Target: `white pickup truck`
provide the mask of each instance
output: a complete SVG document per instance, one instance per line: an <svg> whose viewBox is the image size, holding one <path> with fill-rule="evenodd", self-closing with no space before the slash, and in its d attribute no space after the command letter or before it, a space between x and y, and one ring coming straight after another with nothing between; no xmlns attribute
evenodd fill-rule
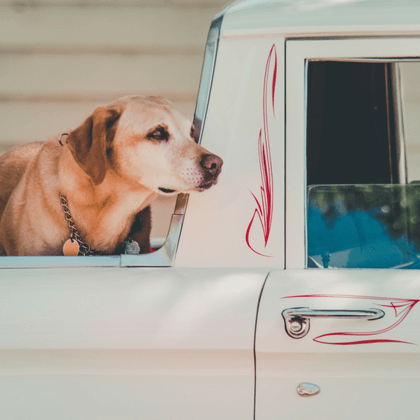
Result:
<svg viewBox="0 0 420 420"><path fill-rule="evenodd" d="M153 254L79 257L0 257L0 418L5 420L142 419L194 420L419 419L416 395L420 388L420 277L415 269L420 268L420 190L415 181L420 179L420 141L406 121L417 122L420 109L409 97L417 88L420 71L420 2L407 0L246 0L232 3L214 19L210 29L194 123L202 145L224 159L224 168L218 185L204 194L179 195L165 244Z"/></svg>

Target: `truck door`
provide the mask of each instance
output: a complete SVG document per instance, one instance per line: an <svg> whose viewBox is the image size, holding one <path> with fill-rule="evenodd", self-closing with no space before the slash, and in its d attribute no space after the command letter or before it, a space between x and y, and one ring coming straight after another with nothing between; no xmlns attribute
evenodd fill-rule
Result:
<svg viewBox="0 0 420 420"><path fill-rule="evenodd" d="M420 247L420 142L415 134L417 121L415 101L417 89L416 74L420 75L420 39L375 39L286 41L286 270L272 271L265 284L259 306L256 339L256 419L301 419L308 415L313 419L374 419L417 418L416 394L420 387L420 279L418 275Z"/></svg>

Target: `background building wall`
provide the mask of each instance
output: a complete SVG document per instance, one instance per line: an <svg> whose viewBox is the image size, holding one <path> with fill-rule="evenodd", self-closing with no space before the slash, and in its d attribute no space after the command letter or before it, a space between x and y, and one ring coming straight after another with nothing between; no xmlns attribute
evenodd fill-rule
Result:
<svg viewBox="0 0 420 420"><path fill-rule="evenodd" d="M183 114L192 119L194 111L207 35L213 16L222 9L227 0L0 0L0 154L14 146L34 141L41 141L76 127L100 104L105 104L127 94L150 95L160 95L170 100ZM162 199L154 207L154 236L165 236L173 208L173 199Z"/></svg>

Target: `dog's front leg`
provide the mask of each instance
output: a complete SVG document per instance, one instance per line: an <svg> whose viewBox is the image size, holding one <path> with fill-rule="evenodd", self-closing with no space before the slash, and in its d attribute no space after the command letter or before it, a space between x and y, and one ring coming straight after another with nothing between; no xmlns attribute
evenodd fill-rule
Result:
<svg viewBox="0 0 420 420"><path fill-rule="evenodd" d="M127 237L137 242L140 248L140 254L145 254L151 252L150 238L151 230L151 212L150 205L136 215L129 234Z"/></svg>

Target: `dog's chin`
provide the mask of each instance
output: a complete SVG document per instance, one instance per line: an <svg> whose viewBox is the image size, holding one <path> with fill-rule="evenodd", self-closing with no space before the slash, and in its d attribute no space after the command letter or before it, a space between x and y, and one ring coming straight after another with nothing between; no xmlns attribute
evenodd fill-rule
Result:
<svg viewBox="0 0 420 420"><path fill-rule="evenodd" d="M216 181L218 180L215 180L211 181L204 183L201 184L195 188L195 191L202 192L203 192L209 189L218 182Z"/></svg>
<svg viewBox="0 0 420 420"><path fill-rule="evenodd" d="M193 187L189 189L184 189L178 190L161 187L158 188L159 192L163 195L169 195L181 193L200 192L206 191L206 190L210 189L213 185L217 184L217 179L205 182L195 187Z"/></svg>

